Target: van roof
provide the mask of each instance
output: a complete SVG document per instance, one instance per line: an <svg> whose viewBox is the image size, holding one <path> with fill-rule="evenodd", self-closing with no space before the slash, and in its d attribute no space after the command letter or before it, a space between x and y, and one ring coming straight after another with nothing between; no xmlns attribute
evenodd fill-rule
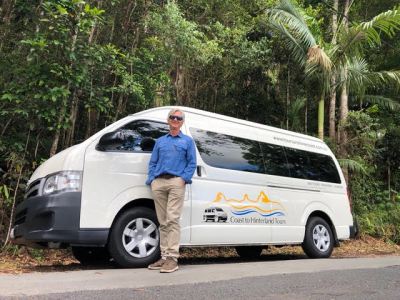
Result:
<svg viewBox="0 0 400 300"><path fill-rule="evenodd" d="M172 109L178 109L183 111L186 113L190 113L213 118L227 121L247 126L254 127L271 131L283 134L289 135L319 143L326 145L323 141L318 138L311 136L279 128L261 124L228 116L193 108L181 106L161 106L163 107L158 107L146 110L133 114L134 115L145 115L159 111L162 112L166 111L167 112Z"/></svg>

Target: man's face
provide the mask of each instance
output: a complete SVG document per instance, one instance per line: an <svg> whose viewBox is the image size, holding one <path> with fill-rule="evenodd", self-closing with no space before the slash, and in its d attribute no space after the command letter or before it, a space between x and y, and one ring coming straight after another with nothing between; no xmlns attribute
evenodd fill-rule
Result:
<svg viewBox="0 0 400 300"><path fill-rule="evenodd" d="M180 129L182 126L184 121L181 112L177 111L178 112L175 112L171 115L168 118L168 123L170 127L171 130L180 130Z"/></svg>

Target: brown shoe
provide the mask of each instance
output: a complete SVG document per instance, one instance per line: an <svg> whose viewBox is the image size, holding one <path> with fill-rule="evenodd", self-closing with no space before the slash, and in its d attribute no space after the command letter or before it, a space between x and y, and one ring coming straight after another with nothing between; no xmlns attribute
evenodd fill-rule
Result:
<svg viewBox="0 0 400 300"><path fill-rule="evenodd" d="M165 262L162 266L160 270L160 273L171 273L179 269L177 261L176 261L172 258L167 258Z"/></svg>
<svg viewBox="0 0 400 300"><path fill-rule="evenodd" d="M154 263L149 265L148 268L148 269L153 270L160 270L164 264L165 264L166 260L161 258L162 259L160 259Z"/></svg>

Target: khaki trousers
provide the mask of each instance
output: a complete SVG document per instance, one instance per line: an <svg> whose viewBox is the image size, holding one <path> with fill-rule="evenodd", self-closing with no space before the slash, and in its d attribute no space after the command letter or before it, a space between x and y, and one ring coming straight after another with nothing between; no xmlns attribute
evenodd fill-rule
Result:
<svg viewBox="0 0 400 300"><path fill-rule="evenodd" d="M160 231L160 244L161 254L163 259L170 257L177 260L179 256L180 228L180 223L179 223L184 201L185 191L185 185L183 180L179 177L169 179L157 178L150 183L155 201L156 214L160 225L159 229Z"/></svg>

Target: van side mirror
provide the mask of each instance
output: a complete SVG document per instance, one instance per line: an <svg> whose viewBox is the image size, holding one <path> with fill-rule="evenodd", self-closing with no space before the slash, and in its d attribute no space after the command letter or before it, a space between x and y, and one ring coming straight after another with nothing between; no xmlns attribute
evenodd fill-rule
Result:
<svg viewBox="0 0 400 300"><path fill-rule="evenodd" d="M146 138L143 138L140 144L140 149L141 147L142 151L152 151L155 145L155 141L154 139L149 137L144 137Z"/></svg>
<svg viewBox="0 0 400 300"><path fill-rule="evenodd" d="M118 131L113 131L115 132L110 132L105 134L101 137L97 146L96 147L97 150L104 151L112 149L115 149L123 144L124 140L121 135Z"/></svg>

